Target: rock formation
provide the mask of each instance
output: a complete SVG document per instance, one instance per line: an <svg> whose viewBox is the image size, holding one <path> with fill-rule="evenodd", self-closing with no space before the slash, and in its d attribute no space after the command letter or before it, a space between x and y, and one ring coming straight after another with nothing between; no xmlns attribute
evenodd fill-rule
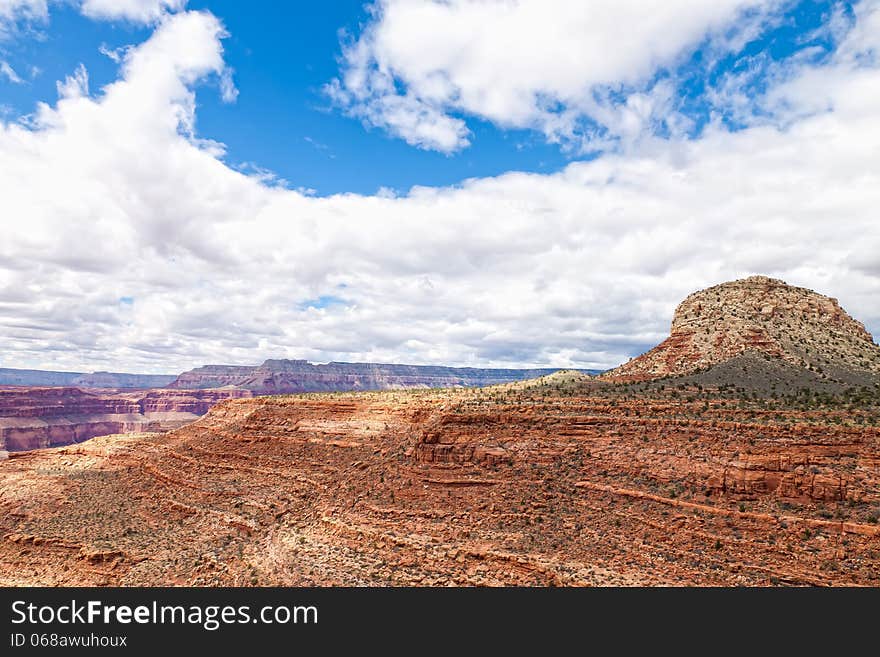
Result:
<svg viewBox="0 0 880 657"><path fill-rule="evenodd" d="M649 352L605 374L605 378L616 380L642 380L685 375L709 368L749 352L771 359L781 359L792 365L821 374L844 383L861 384L880 374L880 349L862 324L848 315L835 299L764 276L754 276L708 288L688 296L677 308L673 318L670 337Z"/></svg>
<svg viewBox="0 0 880 657"><path fill-rule="evenodd" d="M173 375L154 375L99 372L94 372L89 374L82 374L76 377L70 385L88 388L108 388L112 389L121 388L141 389L158 388L168 385L177 378Z"/></svg>
<svg viewBox="0 0 880 657"><path fill-rule="evenodd" d="M172 389L200 389L217 388L233 386L239 387L252 376L256 368L251 366L205 365L180 374L177 378L166 386Z"/></svg>

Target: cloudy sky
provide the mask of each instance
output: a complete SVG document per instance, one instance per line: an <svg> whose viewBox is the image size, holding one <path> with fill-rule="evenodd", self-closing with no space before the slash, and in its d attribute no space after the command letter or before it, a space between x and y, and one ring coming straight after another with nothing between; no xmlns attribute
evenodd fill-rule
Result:
<svg viewBox="0 0 880 657"><path fill-rule="evenodd" d="M269 357L462 365L611 367L664 338L675 306L689 291L760 272L834 296L876 335L880 328L880 1L668 0L650 7L638 0L382 0L375 2L298 3L164 0L0 0L0 366L174 373L204 363L257 363Z"/></svg>

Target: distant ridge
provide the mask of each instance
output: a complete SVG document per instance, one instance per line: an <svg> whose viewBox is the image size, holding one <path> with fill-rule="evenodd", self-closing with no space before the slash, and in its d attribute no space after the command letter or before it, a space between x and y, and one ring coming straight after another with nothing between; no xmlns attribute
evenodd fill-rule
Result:
<svg viewBox="0 0 880 657"><path fill-rule="evenodd" d="M0 368L0 385L13 386L34 386L100 388L120 388L143 389L164 387L175 380L175 375L155 375L103 372L86 373L4 368Z"/></svg>
<svg viewBox="0 0 880 657"><path fill-rule="evenodd" d="M209 365L185 372L167 387L183 389L200 389L230 386L249 390L256 394L263 394L420 388L459 387L484 386L536 378L557 372L559 368L521 369L463 368L436 366L333 362L325 364L313 364L304 360L287 360L271 359L256 367ZM596 374L597 370L584 370L585 373Z"/></svg>

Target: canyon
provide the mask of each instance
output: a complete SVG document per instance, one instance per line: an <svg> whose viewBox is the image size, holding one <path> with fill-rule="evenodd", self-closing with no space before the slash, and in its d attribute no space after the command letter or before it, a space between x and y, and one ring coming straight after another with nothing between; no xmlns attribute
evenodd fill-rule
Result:
<svg viewBox="0 0 880 657"><path fill-rule="evenodd" d="M15 454L0 465L0 579L4 585L422 585L880 585L880 435L876 411L746 409L722 400L628 399L575 386L557 391L553 380L518 389L413 391L241 399L221 402L199 421L171 433L104 437L74 446Z"/></svg>
<svg viewBox="0 0 880 657"><path fill-rule="evenodd" d="M143 431L164 431L178 428L197 419L220 400L251 396L246 390L202 390L198 391L152 390L145 391L84 389L59 387L0 387L0 450L8 452L53 447L81 442L96 436Z"/></svg>
<svg viewBox="0 0 880 657"><path fill-rule="evenodd" d="M866 330L829 298L764 277L732 282L694 294L677 309L669 339L646 354L600 376L568 370L481 388L418 389L256 396L242 384L265 390L264 378L238 370L208 372L221 387L200 391L245 396L217 401L204 416L178 429L106 436L57 448L3 453L0 463L0 585L244 586L880 586L880 349ZM170 409L176 402L158 396L152 410ZM49 398L32 402L51 407Z"/></svg>
<svg viewBox="0 0 880 657"><path fill-rule="evenodd" d="M0 380L17 384L0 387L0 451L19 451L78 443L96 436L123 433L165 431L181 427L206 413L212 405L224 399L288 393L413 388L429 388L486 385L533 378L551 373L553 369L485 369L353 363L312 364L307 361L266 360L261 366L208 365L176 376L124 374L97 372L90 374L28 370L0 369ZM148 389L133 389L137 383Z"/></svg>

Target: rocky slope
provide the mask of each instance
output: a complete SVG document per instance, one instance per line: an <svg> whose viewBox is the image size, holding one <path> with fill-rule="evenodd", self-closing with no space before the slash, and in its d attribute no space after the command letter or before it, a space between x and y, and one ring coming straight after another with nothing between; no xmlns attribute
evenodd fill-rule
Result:
<svg viewBox="0 0 880 657"><path fill-rule="evenodd" d="M174 381L176 377L172 375L153 375L101 372L86 373L0 368L0 386L53 386L57 387L74 386L90 388L125 388L142 389L163 387Z"/></svg>
<svg viewBox="0 0 880 657"><path fill-rule="evenodd" d="M669 338L647 353L605 374L606 379L622 381L644 380L692 374L715 366L750 352L770 360L780 359L795 367L845 385L869 385L880 375L880 349L862 324L847 314L835 299L767 277L755 276L709 288L690 295L676 308Z"/></svg>
<svg viewBox="0 0 880 657"><path fill-rule="evenodd" d="M166 390L144 391L111 391L56 387L46 388L0 387L0 450L17 451L58 446L81 442L94 436L143 431L161 431L174 429L197 419L219 401L230 398L250 396L247 391L229 390L178 391Z"/></svg>
<svg viewBox="0 0 880 657"><path fill-rule="evenodd" d="M434 366L414 366L394 364L346 363L313 364L304 360L268 360L256 367L212 365L201 367L182 374L168 387L183 389L215 388L229 386L250 390L255 394L267 394L412 388L469 387L490 385L533 378L552 373L555 369L498 369L458 368Z"/></svg>
<svg viewBox="0 0 880 657"><path fill-rule="evenodd" d="M104 437L71 447L17 454L0 463L0 584L7 585L738 585L880 585L880 433L876 418L847 412L764 411L674 400L627 400L493 389L393 392L235 400L218 404L202 420L169 434Z"/></svg>

